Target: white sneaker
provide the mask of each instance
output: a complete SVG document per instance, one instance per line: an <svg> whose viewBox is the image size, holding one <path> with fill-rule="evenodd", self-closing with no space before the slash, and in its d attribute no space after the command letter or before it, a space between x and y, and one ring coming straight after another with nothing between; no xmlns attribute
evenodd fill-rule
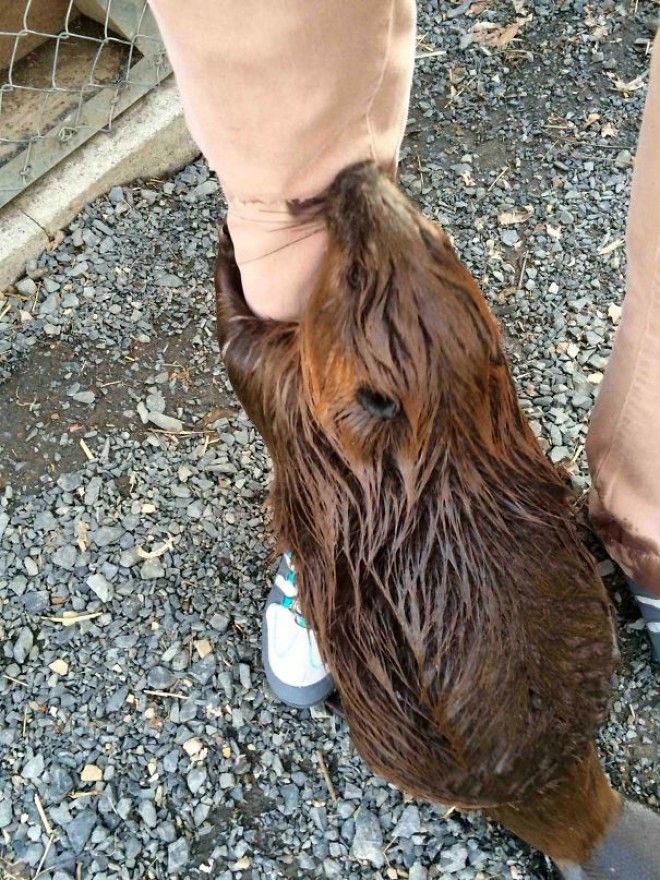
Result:
<svg viewBox="0 0 660 880"><path fill-rule="evenodd" d="M285 553L282 558L271 590L267 600L263 619L262 640L262 657L268 682L276 696L285 704L298 708L308 708L322 701L334 691L334 683L331 676L323 664L313 632L309 630L298 606L295 568L291 560L291 554Z"/></svg>

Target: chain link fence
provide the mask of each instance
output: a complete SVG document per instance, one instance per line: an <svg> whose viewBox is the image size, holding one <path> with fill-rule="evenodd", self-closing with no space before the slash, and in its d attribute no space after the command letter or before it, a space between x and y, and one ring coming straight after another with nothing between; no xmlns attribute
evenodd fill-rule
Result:
<svg viewBox="0 0 660 880"><path fill-rule="evenodd" d="M171 71L153 18L145 0L0 0L0 207L7 203L98 131L110 131L116 117L165 78Z"/></svg>

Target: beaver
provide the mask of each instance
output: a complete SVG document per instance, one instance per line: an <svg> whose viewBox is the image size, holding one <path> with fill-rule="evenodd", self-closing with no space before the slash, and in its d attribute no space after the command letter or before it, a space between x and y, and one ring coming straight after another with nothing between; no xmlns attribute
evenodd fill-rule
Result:
<svg viewBox="0 0 660 880"><path fill-rule="evenodd" d="M434 801L483 810L561 865L570 877L601 875L569 873L589 863L613 827L621 825L624 809L599 764L593 739L606 716L617 652L609 601L593 560L581 541L571 515L571 494L565 477L548 461L521 411L497 325L476 282L461 263L445 231L420 213L390 178L370 161L347 167L321 196L290 208L326 218L329 244L318 282L298 323L257 318L246 305L228 231L222 230L216 272L219 337L228 373L239 400L263 437L273 461L271 499L276 539L295 559L302 613L315 632L323 661L333 675L356 749L373 771L412 795Z"/></svg>

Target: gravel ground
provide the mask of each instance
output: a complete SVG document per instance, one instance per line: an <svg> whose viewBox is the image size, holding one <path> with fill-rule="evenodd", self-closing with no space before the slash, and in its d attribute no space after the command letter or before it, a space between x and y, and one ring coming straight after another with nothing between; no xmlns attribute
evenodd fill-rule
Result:
<svg viewBox="0 0 660 880"><path fill-rule="evenodd" d="M555 875L546 860L477 815L463 815L409 800L369 773L354 753L342 722L324 710L302 713L277 706L264 686L258 651L261 606L272 572L264 508L270 466L261 443L232 396L215 344L211 273L216 224L223 211L216 184L201 161L166 181L146 181L114 190L84 210L0 303L0 642L0 868L8 877L93 878L263 878L280 877L549 880ZM400 180L425 211L445 223L504 326L523 404L554 461L567 463L579 487L588 485L583 450L587 418L608 357L623 291L624 223L634 147L644 94L645 55L657 6L652 2L425 2L420 3L420 51ZM603 549L596 549L618 610L623 657L609 723L600 740L601 754L615 784L630 795L658 808L658 683L637 615ZM521 21L516 39L504 26Z"/></svg>

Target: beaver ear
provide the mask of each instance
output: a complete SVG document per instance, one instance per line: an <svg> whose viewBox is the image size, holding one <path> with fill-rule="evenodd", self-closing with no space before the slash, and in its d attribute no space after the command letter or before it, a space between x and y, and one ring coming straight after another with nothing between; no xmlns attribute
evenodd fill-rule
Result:
<svg viewBox="0 0 660 880"><path fill-rule="evenodd" d="M297 381L299 358L297 325L289 322L279 322L260 318L252 312L245 300L239 268L235 260L233 244L227 227L223 225L219 235L219 247L215 270L215 278L217 313L217 332L222 354L230 381L240 402L269 445L272 438L272 426L279 413L264 410L276 399L279 384L288 389L297 388Z"/></svg>
<svg viewBox="0 0 660 880"><path fill-rule="evenodd" d="M228 322L235 317L251 317L252 313L245 300L239 268L235 259L233 243L227 225L221 227L219 234L219 246L215 266L215 285L219 335L226 336ZM221 337L221 345L224 343Z"/></svg>

